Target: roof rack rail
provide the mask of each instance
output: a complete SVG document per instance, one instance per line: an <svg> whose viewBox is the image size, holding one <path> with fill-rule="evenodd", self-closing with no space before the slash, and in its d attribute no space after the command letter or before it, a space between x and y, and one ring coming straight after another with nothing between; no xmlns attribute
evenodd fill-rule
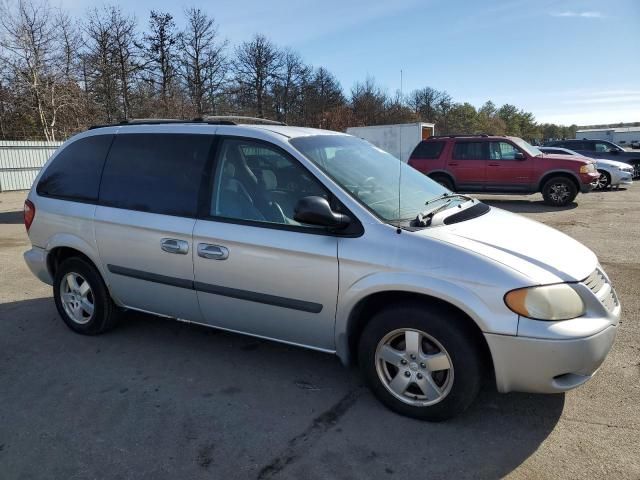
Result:
<svg viewBox="0 0 640 480"><path fill-rule="evenodd" d="M277 125L286 125L285 123L272 120L254 117L234 116L206 116L192 119L167 119L149 118L129 119L123 120L117 123L109 124L93 125L89 127L89 130L108 127L132 125L149 125L172 124L194 124L227 125L237 125L241 123L254 124Z"/></svg>
<svg viewBox="0 0 640 480"><path fill-rule="evenodd" d="M483 133L481 134L466 134L446 135L435 135L428 137L429 139L434 138L453 138L474 137L489 137L490 135Z"/></svg>
<svg viewBox="0 0 640 480"><path fill-rule="evenodd" d="M212 122L225 121L230 122L234 124L245 123L286 126L286 123L278 121L263 118L246 116L226 115L222 116L206 116L202 118L202 122Z"/></svg>

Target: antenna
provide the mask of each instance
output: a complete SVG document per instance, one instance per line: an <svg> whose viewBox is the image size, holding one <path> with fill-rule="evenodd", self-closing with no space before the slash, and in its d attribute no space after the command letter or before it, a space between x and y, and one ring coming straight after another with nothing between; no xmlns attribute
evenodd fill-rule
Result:
<svg viewBox="0 0 640 480"><path fill-rule="evenodd" d="M401 181L403 165L402 134L402 124L399 130L399 147L400 159L399 166L398 189L398 218L397 233L400 234L401 232L401 224L400 226L401 218ZM403 71L404 70L400 69L400 101L402 105L403 99Z"/></svg>

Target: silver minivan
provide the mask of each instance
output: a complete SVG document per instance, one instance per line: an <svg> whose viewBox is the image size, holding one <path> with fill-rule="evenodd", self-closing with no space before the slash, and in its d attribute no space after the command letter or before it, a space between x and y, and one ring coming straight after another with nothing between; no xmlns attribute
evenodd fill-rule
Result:
<svg viewBox="0 0 640 480"><path fill-rule="evenodd" d="M396 412L425 420L445 420L470 406L484 379L493 378L499 391L562 392L582 384L594 375L614 342L621 306L609 279L590 250L557 230L451 192L368 142L341 133L268 123L239 124L223 117L195 121L143 121L93 128L68 140L44 166L25 202L25 223L33 247L24 254L28 266L39 279L51 285L59 315L72 330L84 334L99 334L114 326L124 310L136 310L336 354L344 364L357 363L375 396Z"/></svg>

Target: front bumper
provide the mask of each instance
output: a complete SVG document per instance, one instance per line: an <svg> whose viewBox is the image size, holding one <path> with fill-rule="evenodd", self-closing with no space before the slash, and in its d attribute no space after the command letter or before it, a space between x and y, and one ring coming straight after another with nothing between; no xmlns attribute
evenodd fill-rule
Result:
<svg viewBox="0 0 640 480"><path fill-rule="evenodd" d="M633 179L633 172L626 172L620 171L615 173L617 175L612 175L611 186L625 185L633 185L632 177Z"/></svg>
<svg viewBox="0 0 640 480"><path fill-rule="evenodd" d="M52 285L53 281L47 267L47 252L43 249L35 246L24 253L24 260L31 271L38 279L47 284Z"/></svg>
<svg viewBox="0 0 640 480"><path fill-rule="evenodd" d="M587 337L568 340L547 339L489 334L484 334L492 354L498 391L503 392L516 391L538 393L557 393L567 391L584 383L592 377L604 360L613 344L617 328L613 324L598 333Z"/></svg>

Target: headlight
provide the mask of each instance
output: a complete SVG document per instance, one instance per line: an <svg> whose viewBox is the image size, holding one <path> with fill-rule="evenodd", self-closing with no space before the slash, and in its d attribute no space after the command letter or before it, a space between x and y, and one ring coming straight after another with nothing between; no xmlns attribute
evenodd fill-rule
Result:
<svg viewBox="0 0 640 480"><path fill-rule="evenodd" d="M514 312L522 316L538 320L545 320L552 321L572 319L581 316L585 311L585 305L581 298L576 291L567 284L556 284L552 285L524 288L510 291L505 295L504 300L507 306Z"/></svg>
<svg viewBox="0 0 640 480"><path fill-rule="evenodd" d="M591 173L596 171L595 165L591 163L590 164L582 165L580 168L580 173Z"/></svg>

